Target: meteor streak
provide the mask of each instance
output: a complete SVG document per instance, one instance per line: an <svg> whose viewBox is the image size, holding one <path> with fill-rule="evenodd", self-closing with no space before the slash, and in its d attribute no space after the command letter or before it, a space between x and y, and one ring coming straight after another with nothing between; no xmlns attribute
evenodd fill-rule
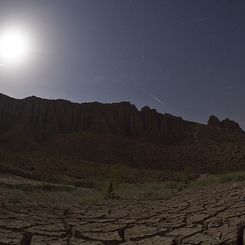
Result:
<svg viewBox="0 0 245 245"><path fill-rule="evenodd" d="M143 92L158 102L163 105L165 105L162 100L161 100L155 96L155 95L148 91L144 89L143 88Z"/></svg>

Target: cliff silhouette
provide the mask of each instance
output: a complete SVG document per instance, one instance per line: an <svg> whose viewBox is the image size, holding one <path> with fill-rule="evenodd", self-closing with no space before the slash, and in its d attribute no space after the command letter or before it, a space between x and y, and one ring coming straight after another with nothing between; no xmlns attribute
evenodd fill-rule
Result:
<svg viewBox="0 0 245 245"><path fill-rule="evenodd" d="M169 114L162 114L146 106L139 110L129 102L105 104L96 102L92 103L74 103L64 100L54 100L42 99L34 96L23 99L16 99L0 94L0 148L4 152L19 154L27 152L48 152L52 154L58 154L62 157L69 157L73 159L91 161L98 163L121 163L135 167L145 168L183 170L187 165L200 172L210 169L215 171L237 169L243 169L245 161L245 134L237 123L229 119L221 121L216 116L210 116L207 125L187 121Z"/></svg>

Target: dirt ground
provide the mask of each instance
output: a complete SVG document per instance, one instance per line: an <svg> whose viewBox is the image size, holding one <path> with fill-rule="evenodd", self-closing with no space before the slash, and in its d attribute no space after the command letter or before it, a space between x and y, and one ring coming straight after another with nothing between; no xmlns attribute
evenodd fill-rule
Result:
<svg viewBox="0 0 245 245"><path fill-rule="evenodd" d="M65 207L61 204L56 204L48 203L44 200L39 202L34 202L25 200L18 202L9 201L3 192L0 197L0 244L30 244L34 245L55 244L60 245L64 244L68 245L83 244L243 244L243 233L245 225L245 186L241 183L231 183L206 188L196 191L191 191L183 193L170 200L160 201L110 201L98 204L76 204Z"/></svg>

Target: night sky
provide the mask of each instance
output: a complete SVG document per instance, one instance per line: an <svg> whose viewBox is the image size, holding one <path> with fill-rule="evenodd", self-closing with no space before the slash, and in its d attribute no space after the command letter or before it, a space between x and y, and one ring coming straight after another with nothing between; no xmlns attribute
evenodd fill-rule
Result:
<svg viewBox="0 0 245 245"><path fill-rule="evenodd" d="M0 92L19 98L33 95L49 98L62 98L77 102L87 102L91 101L108 102L129 101L134 104L140 109L143 105L148 105L163 113L167 112L193 121L206 122L210 114L214 114L223 119L228 117L237 121L245 128L245 0L41 0L37 1L11 0L0 0L0 29L13 24L18 25L30 33L35 50L29 62L24 66L12 70L1 67L0 72Z"/></svg>

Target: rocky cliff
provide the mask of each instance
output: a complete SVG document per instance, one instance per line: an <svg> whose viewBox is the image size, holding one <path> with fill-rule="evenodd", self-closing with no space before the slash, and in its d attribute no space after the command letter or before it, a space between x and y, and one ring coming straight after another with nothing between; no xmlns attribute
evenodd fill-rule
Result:
<svg viewBox="0 0 245 245"><path fill-rule="evenodd" d="M133 105L128 102L115 103L111 104L89 103L78 104L63 100L47 100L35 97L31 97L21 100L15 99L2 95L0 97L0 132L7 132L5 131L20 129L37 139L44 139L49 138L58 133L87 132L98 134L103 134L116 135L124 137L128 137L145 141L169 144L176 144L184 141L193 142L192 129L197 124L185 121L181 118L166 114L159 114L156 110L145 107L140 111Z"/></svg>
<svg viewBox="0 0 245 245"><path fill-rule="evenodd" d="M127 102L107 104L96 103L86 103L80 104L62 100L48 100L35 97L30 97L19 100L0 94L0 147L9 151L22 152L44 149L74 158L98 162L105 162L109 163L122 162L136 166L182 169L188 164L196 167L202 171L206 168L242 168L245 161L245 152L244 148L245 138L244 133L237 123L228 119L221 121L214 116L210 117L207 125L187 121L169 114L162 114L146 106L139 111L135 106Z"/></svg>

